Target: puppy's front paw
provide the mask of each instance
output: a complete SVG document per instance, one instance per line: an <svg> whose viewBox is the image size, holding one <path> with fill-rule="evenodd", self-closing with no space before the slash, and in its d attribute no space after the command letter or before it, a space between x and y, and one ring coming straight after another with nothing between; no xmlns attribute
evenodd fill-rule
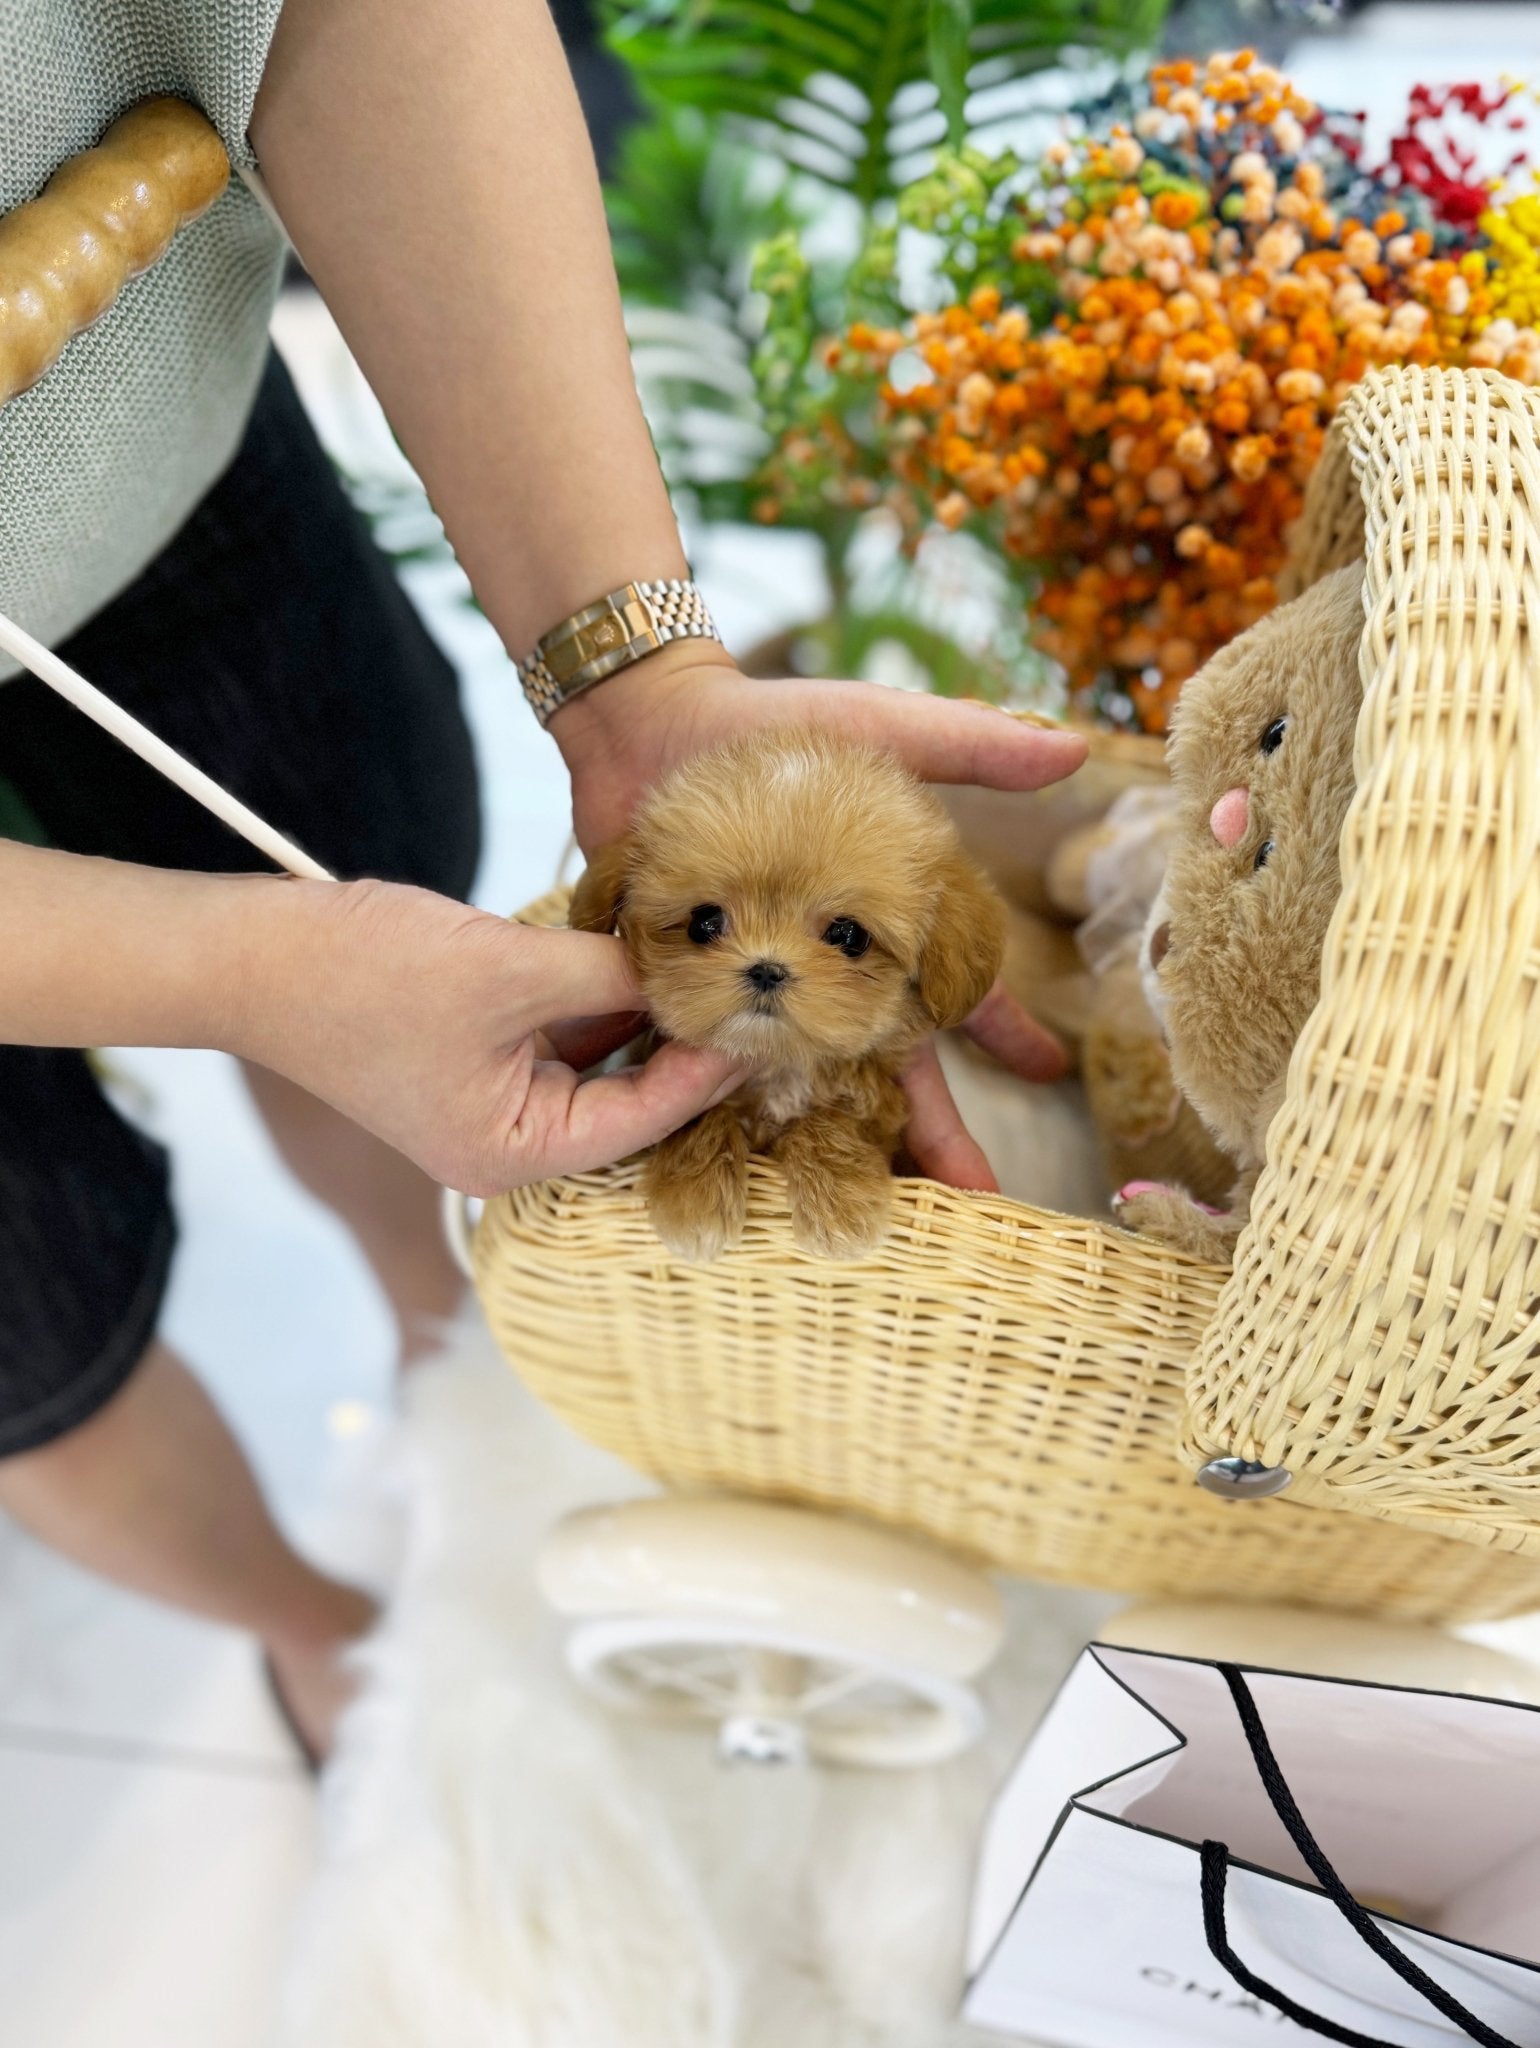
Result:
<svg viewBox="0 0 1540 2048"><path fill-rule="evenodd" d="M869 1253L885 1234L892 1205L891 1157L866 1126L840 1110L819 1110L787 1128L774 1146L774 1155L785 1171L792 1232L800 1248L819 1257L850 1259Z"/></svg>
<svg viewBox="0 0 1540 2048"><path fill-rule="evenodd" d="M849 1259L859 1257L872 1250L886 1234L892 1203L892 1176L886 1169L882 1173L841 1180L832 1176L790 1177L787 1185L794 1238L802 1249L822 1258Z"/></svg>
<svg viewBox="0 0 1540 2048"><path fill-rule="evenodd" d="M1244 1211L1221 1212L1199 1202L1181 1190L1160 1183L1137 1181L1129 1183L1112 1198L1115 1216L1123 1227L1215 1264L1229 1265L1233 1260L1237 1239L1246 1219Z"/></svg>
<svg viewBox="0 0 1540 2048"><path fill-rule="evenodd" d="M700 1181L674 1182L649 1193L648 1206L649 1218L666 1248L676 1256L691 1262L708 1262L737 1243L743 1234L746 1208L745 1190L720 1178L714 1186Z"/></svg>
<svg viewBox="0 0 1540 2048"><path fill-rule="evenodd" d="M667 1249L691 1262L706 1262L737 1243L743 1234L747 1204L747 1144L736 1115L724 1105L662 1141L648 1160L643 1184L650 1220Z"/></svg>

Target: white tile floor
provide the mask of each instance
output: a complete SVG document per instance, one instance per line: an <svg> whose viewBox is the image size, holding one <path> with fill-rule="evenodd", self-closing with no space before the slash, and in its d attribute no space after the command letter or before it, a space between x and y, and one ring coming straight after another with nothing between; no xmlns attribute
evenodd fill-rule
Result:
<svg viewBox="0 0 1540 2048"><path fill-rule="evenodd" d="M260 2048L284 1927L308 1859L311 1805L242 1642L102 1586L0 1526L0 2048ZM123 1072L146 1093L145 1116L174 1146L185 1235L168 1312L168 1334L206 1373L290 1523L340 1560L369 1551L370 1530L327 1511L388 1413L387 1320L343 1232L290 1184L274 1160L227 1063L213 1054L123 1054ZM462 664L486 774L489 833L480 900L505 910L548 886L567 832L566 785L554 747L525 715L489 628L454 601L453 570L417 570L413 587ZM1534 47L1532 6L1383 7L1355 39L1301 53L1300 82L1340 103L1397 104L1412 76L1452 78L1521 69ZM812 570L795 537L758 537L709 550L701 567L728 638L742 645L798 615ZM392 460L377 414L312 300L285 307L280 335L328 435L349 467L368 469ZM1535 1628L1497 1633L1540 1645Z"/></svg>

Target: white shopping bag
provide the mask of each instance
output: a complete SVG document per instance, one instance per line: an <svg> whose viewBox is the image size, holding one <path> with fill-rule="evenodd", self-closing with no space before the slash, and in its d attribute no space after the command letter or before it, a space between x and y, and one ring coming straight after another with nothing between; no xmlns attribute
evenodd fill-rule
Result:
<svg viewBox="0 0 1540 2048"><path fill-rule="evenodd" d="M1217 2048L1324 2036L1360 2048L1449 2048L1473 2039L1493 2048L1540 2048L1540 1709L1478 1698L1238 1667L1095 1644L1078 1661L997 1803L987 1829L971 1928L966 2018L980 2027L1069 2048Z"/></svg>

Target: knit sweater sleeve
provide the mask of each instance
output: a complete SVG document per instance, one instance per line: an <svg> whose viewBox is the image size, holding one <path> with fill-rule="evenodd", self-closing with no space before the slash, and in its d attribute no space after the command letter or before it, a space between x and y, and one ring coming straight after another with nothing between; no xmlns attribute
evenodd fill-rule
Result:
<svg viewBox="0 0 1540 2048"><path fill-rule="evenodd" d="M248 126L282 0L0 0L0 135L0 210L27 198L64 159L96 141L111 118L145 97L168 92L201 107L218 130L238 170L252 166Z"/></svg>
<svg viewBox="0 0 1540 2048"><path fill-rule="evenodd" d="M176 81L170 88L202 108L221 136L237 170L252 168L254 159L248 135L252 111L283 0L117 0L122 15L141 20L145 46L175 71Z"/></svg>

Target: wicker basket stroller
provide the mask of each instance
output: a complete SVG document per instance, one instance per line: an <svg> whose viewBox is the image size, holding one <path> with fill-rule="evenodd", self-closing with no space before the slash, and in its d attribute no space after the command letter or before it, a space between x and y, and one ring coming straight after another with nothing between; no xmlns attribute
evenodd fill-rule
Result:
<svg viewBox="0 0 1540 2048"><path fill-rule="evenodd" d="M676 1491L558 1530L544 1564L552 1597L577 1617L573 1663L606 1697L726 1720L734 1748L768 1756L796 1750L895 1763L948 1754L979 1725L970 1681L999 1640L999 1608L980 1567L1121 1591L1296 1603L1402 1619L1465 1621L1540 1607L1540 1159L1537 700L1540 680L1526 625L1540 543L1536 400L1490 373L1392 372L1371 377L1344 405L1313 487L1291 573L1297 586L1365 551L1368 583L1358 777L1320 1005L1302 1041L1233 1275L1098 1224L910 1179L899 1185L891 1238L864 1262L821 1264L795 1249L775 1169L756 1162L744 1244L707 1269L671 1263L646 1222L634 1164L516 1192L488 1205L473 1241L477 1288L499 1342L533 1390L579 1431ZM217 136L194 110L162 100L133 111L0 227L0 403L26 388L223 187L229 168ZM3 619L0 642L285 867L317 875L316 865ZM1218 1455L1291 1472L1281 1498L1226 1503L1194 1487L1190 1465ZM526 914L559 922L560 898Z"/></svg>
<svg viewBox="0 0 1540 2048"><path fill-rule="evenodd" d="M1031 1577L1131 1592L1296 1603L1404 1619L1460 1621L1524 1611L1540 1602L1540 994L1540 786L1535 779L1540 673L1525 627L1540 544L1540 406L1496 374L1393 371L1369 377L1344 404L1313 485L1289 573L1295 589L1363 552L1368 558L1358 778L1320 1004L1296 1055L1263 1182L1232 1275L1093 1222L912 1180L901 1183L891 1238L860 1263L818 1263L794 1247L775 1168L756 1161L744 1243L708 1268L670 1262L647 1224L635 1164L513 1192L487 1206L473 1242L477 1288L498 1340L528 1385L581 1433L683 1494L749 1496L853 1515L936 1539L961 1558ZM567 1534L550 1578L557 1601L610 1635L575 1654L609 1692L723 1689L688 1618L737 1612L741 1635L772 1570L741 1586L742 1545L774 1546L774 1521L696 1526L720 1562L686 1598L672 1578L684 1549L675 1501L667 1541L656 1547L642 1511ZM1193 1465L1233 1456L1295 1475L1278 1498L1225 1502L1196 1487ZM786 1523L790 1552L817 1542ZM672 1641L686 1678L659 1662ZM558 921L558 898L526 915Z"/></svg>

